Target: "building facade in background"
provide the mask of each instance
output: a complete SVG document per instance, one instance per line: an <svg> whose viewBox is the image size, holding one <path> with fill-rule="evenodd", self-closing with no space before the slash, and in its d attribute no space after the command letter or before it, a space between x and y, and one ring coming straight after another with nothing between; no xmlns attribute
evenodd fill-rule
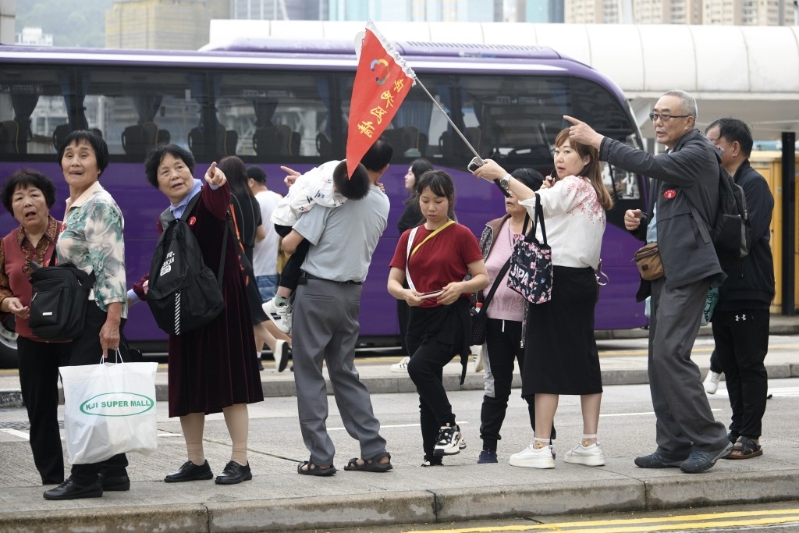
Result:
<svg viewBox="0 0 799 533"><path fill-rule="evenodd" d="M15 40L16 0L0 0L0 44L12 44Z"/></svg>
<svg viewBox="0 0 799 533"><path fill-rule="evenodd" d="M650 24L733 25L748 26L795 25L795 9L794 0L563 0L565 13L564 21L568 23L611 24L623 23Z"/></svg>
<svg viewBox="0 0 799 533"><path fill-rule="evenodd" d="M556 23L560 23L564 22L564 0L513 0L510 6L505 5L505 16L504 21L509 22Z"/></svg>
<svg viewBox="0 0 799 533"><path fill-rule="evenodd" d="M326 20L329 10L329 0L230 0L230 19L259 20Z"/></svg>
<svg viewBox="0 0 799 533"><path fill-rule="evenodd" d="M361 21L367 20L401 22L511 22L595 24L662 24L772 26L794 24L795 11L794 0L180 0L115 0L112 9L106 13L106 46L114 48L169 49L198 49L209 42L209 24L212 19Z"/></svg>
<svg viewBox="0 0 799 533"><path fill-rule="evenodd" d="M304 20L359 21L365 20L406 22L418 21L441 22L563 22L563 0L231 0L231 18L257 20Z"/></svg>
<svg viewBox="0 0 799 533"><path fill-rule="evenodd" d="M106 12L105 23L106 48L140 49L162 49L185 50L197 49L207 44L209 37L210 19L230 19L231 0L184 0L177 2L170 0L115 0L112 8Z"/></svg>

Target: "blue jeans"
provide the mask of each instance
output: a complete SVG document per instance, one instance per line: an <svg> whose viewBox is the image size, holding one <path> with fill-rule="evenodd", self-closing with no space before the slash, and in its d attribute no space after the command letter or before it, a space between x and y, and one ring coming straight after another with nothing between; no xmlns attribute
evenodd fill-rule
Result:
<svg viewBox="0 0 799 533"><path fill-rule="evenodd" d="M264 303L275 297L277 288L278 278L278 274L272 275L256 276L256 282L261 298Z"/></svg>

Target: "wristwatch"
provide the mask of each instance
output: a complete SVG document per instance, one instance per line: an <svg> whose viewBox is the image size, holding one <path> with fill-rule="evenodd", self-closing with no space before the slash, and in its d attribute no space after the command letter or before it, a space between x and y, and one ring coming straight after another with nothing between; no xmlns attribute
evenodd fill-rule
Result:
<svg viewBox="0 0 799 533"><path fill-rule="evenodd" d="M506 174L504 177L499 180L499 185L506 191L508 191L509 187L509 181L512 176L510 174Z"/></svg>

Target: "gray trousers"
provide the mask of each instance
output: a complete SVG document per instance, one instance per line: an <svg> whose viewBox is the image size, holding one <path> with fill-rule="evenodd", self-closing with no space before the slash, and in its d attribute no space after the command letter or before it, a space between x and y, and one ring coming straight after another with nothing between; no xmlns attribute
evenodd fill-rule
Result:
<svg viewBox="0 0 799 533"><path fill-rule="evenodd" d="M686 458L692 450L705 451L717 450L727 443L726 430L723 424L715 420L702 385L699 368L691 359L691 351L699 329L702 314L710 283L704 280L674 289L666 289L664 277L651 284L651 313L649 339L648 371L652 401L657 420L656 431L656 440L660 453L675 459Z"/></svg>
<svg viewBox="0 0 799 533"><path fill-rule="evenodd" d="M345 428L351 437L359 441L362 459L371 460L385 453L386 442L379 434L380 424L374 415L369 391L361 381L354 365L355 348L359 332L359 314L362 286L309 279L306 284L298 284L293 305L292 348L300 426L304 442L310 453L310 459L315 465L325 466L333 464L335 449L327 431L328 404L325 380L322 371L322 361L326 362L336 402Z"/></svg>

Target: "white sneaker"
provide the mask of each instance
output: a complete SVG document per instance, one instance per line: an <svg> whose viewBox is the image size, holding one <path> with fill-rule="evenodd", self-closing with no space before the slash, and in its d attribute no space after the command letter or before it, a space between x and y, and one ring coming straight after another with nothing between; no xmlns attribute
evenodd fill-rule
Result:
<svg viewBox="0 0 799 533"><path fill-rule="evenodd" d="M555 467L554 459L549 444L539 449L535 449L535 440L527 448L520 452L512 455L509 460L509 464L512 466L542 469L551 469Z"/></svg>
<svg viewBox="0 0 799 533"><path fill-rule="evenodd" d="M391 371L399 373L406 373L408 368L409 363L411 358L409 356L405 356L400 362L391 365Z"/></svg>
<svg viewBox="0 0 799 533"><path fill-rule="evenodd" d="M291 304L286 304L278 307L275 303L275 299L273 298L261 306L267 316L281 332L288 334L291 332Z"/></svg>
<svg viewBox="0 0 799 533"><path fill-rule="evenodd" d="M704 388L707 394L711 394L711 395L716 393L719 385L719 381L722 374L711 371L709 371L705 380L703 383Z"/></svg>
<svg viewBox="0 0 799 533"><path fill-rule="evenodd" d="M434 456L453 455L460 453L460 449L465 448L465 442L463 438L459 427L456 423L454 426L441 426L434 450Z"/></svg>
<svg viewBox="0 0 799 533"><path fill-rule="evenodd" d="M273 356L275 361L275 365L278 372L283 372L287 366L288 360L288 353L289 347L285 340L277 339Z"/></svg>
<svg viewBox="0 0 799 533"><path fill-rule="evenodd" d="M581 443L571 450L565 453L564 462L574 464L579 464L587 466L601 466L605 465L605 459L602 451L597 443L591 444L590 446L584 447Z"/></svg>

